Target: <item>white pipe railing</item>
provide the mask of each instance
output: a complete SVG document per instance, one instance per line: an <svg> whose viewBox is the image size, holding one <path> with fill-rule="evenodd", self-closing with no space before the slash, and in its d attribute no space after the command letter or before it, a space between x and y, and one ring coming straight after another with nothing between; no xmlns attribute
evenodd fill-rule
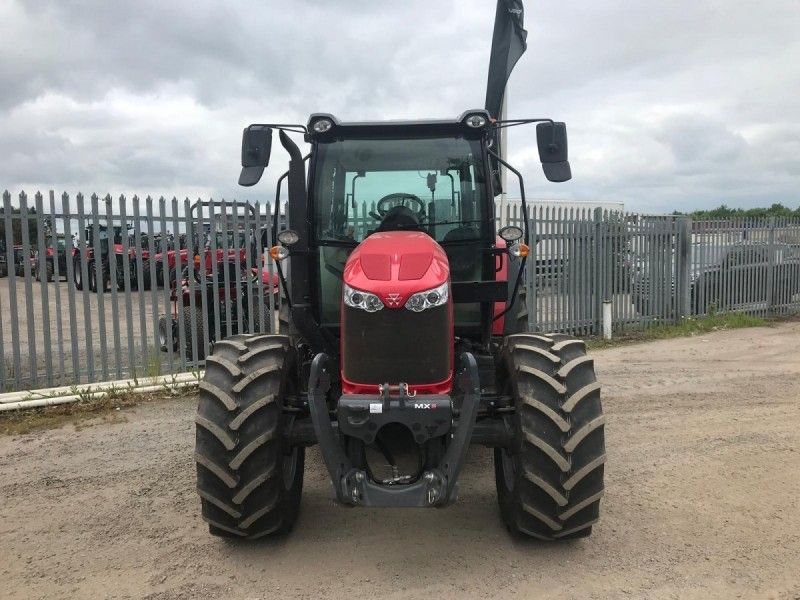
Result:
<svg viewBox="0 0 800 600"><path fill-rule="evenodd" d="M0 395L0 412L33 408L38 408L70 403L93 398L101 398L116 393L141 393L161 391L169 392L198 386L203 373L181 373L181 374L133 379L119 380L99 383L26 391L12 392Z"/></svg>

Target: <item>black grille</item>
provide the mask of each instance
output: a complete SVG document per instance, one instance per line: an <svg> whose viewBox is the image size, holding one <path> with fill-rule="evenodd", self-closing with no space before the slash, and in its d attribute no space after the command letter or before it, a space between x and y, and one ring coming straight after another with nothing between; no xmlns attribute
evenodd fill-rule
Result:
<svg viewBox="0 0 800 600"><path fill-rule="evenodd" d="M345 306L343 342L344 376L351 382L364 384L399 383L420 384L440 382L447 379L450 370L451 334L448 318L448 306L442 306L417 313L406 309L383 309L373 313Z"/></svg>

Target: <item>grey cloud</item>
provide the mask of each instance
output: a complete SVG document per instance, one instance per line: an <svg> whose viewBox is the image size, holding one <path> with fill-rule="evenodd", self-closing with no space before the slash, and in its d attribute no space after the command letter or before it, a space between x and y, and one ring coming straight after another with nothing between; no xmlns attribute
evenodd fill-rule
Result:
<svg viewBox="0 0 800 600"><path fill-rule="evenodd" d="M118 193L213 194L267 200L284 156L279 148L264 184L249 191L235 188L239 135L245 123L272 120L303 122L311 111L328 111L347 119L411 118L454 115L483 101L493 7L484 0L381 2L304 0L115 2L99 0L10 0L0 5L5 37L0 62L0 187L38 186ZM510 157L523 167L530 190L535 196L624 200L630 208L655 212L719 204L748 205L781 202L797 206L800 183L800 74L800 16L795 0L668 1L655 3L602 0L568 3L549 0L526 3L529 48L512 77L508 103L513 116L551 116L569 122L574 180L560 187L545 183L536 164L532 129L515 131L510 139Z"/></svg>

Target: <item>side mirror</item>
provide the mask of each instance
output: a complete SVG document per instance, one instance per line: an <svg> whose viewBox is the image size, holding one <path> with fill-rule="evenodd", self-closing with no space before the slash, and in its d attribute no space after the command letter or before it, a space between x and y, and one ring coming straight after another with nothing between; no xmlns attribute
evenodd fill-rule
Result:
<svg viewBox="0 0 800 600"><path fill-rule="evenodd" d="M539 154L545 176L550 182L563 182L571 179L571 171L568 159L568 151L566 125L562 122L542 122L537 125L537 142Z"/></svg>
<svg viewBox="0 0 800 600"><path fill-rule="evenodd" d="M241 161L242 168L239 179L239 185L246 186L254 186L260 179L264 170L268 165L271 151L272 135L272 128L260 125L252 125L244 129L242 138Z"/></svg>

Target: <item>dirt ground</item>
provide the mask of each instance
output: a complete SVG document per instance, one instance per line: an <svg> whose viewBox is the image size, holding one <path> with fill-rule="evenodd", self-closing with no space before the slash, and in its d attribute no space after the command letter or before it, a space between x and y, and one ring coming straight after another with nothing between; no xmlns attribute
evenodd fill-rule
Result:
<svg viewBox="0 0 800 600"><path fill-rule="evenodd" d="M590 538L569 543L547 544L512 540L497 514L490 451L474 447L462 480L461 499L443 510L376 510L339 508L332 504L322 462L315 450L309 453L301 517L289 538L254 544L227 542L210 537L199 517L199 502L194 490L192 400L144 404L92 421L24 435L0 437L0 596L4 598L480 598L800 598L800 322L765 328L745 329L603 350L595 354L607 418L606 490L601 519Z"/></svg>

